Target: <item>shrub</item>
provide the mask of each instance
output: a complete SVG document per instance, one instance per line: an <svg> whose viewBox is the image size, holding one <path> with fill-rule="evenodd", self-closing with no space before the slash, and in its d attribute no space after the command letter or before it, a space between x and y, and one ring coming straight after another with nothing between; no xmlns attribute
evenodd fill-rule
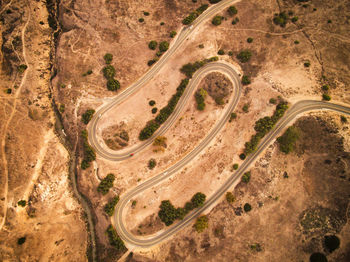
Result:
<svg viewBox="0 0 350 262"><path fill-rule="evenodd" d="M157 62L157 60L155 59L151 59L153 60L149 60L147 63L148 66L152 66L153 64Z"/></svg>
<svg viewBox="0 0 350 262"><path fill-rule="evenodd" d="M95 112L95 110L91 109L87 109L89 110L86 110L84 114L82 116L82 121L84 124L88 124L89 122L92 118Z"/></svg>
<svg viewBox="0 0 350 262"><path fill-rule="evenodd" d="M237 114L233 112L234 113L231 113L230 117L229 122L231 122L235 119L237 118Z"/></svg>
<svg viewBox="0 0 350 262"><path fill-rule="evenodd" d="M324 254L320 253L316 252L318 253L313 253L310 257L310 262L328 262L327 258Z"/></svg>
<svg viewBox="0 0 350 262"><path fill-rule="evenodd" d="M200 192L198 192L192 197L191 202L192 203L194 208L196 208L202 206L203 206L204 203L206 198L206 195Z"/></svg>
<svg viewBox="0 0 350 262"><path fill-rule="evenodd" d="M254 42L253 41L253 38L249 37L248 39L247 37L247 42L250 43Z"/></svg>
<svg viewBox="0 0 350 262"><path fill-rule="evenodd" d="M140 23L144 22L144 18L139 18L138 20Z"/></svg>
<svg viewBox="0 0 350 262"><path fill-rule="evenodd" d="M98 186L97 191L105 195L109 192L109 189L113 187L113 183L115 179L115 178L114 174L110 173L103 179L102 180Z"/></svg>
<svg viewBox="0 0 350 262"><path fill-rule="evenodd" d="M166 147L166 143L167 139L165 136L159 136L157 137L156 137L153 143L153 146L157 146Z"/></svg>
<svg viewBox="0 0 350 262"><path fill-rule="evenodd" d="M239 166L236 162L235 164L233 164L232 168L233 170L237 170Z"/></svg>
<svg viewBox="0 0 350 262"><path fill-rule="evenodd" d="M226 199L228 203L233 203L235 200L235 198L233 194L231 193L233 192L227 192L226 195Z"/></svg>
<svg viewBox="0 0 350 262"><path fill-rule="evenodd" d="M252 208L250 204L248 203L246 203L243 208L245 212L248 212L252 210Z"/></svg>
<svg viewBox="0 0 350 262"><path fill-rule="evenodd" d="M331 97L327 94L323 94L322 96L323 100L328 101L332 100L331 99Z"/></svg>
<svg viewBox="0 0 350 262"><path fill-rule="evenodd" d="M184 25L188 25L192 23L199 15L198 12L194 11L192 12L188 15L188 16L184 18L182 22Z"/></svg>
<svg viewBox="0 0 350 262"><path fill-rule="evenodd" d="M22 64L17 67L18 72L22 73L29 67L25 64Z"/></svg>
<svg viewBox="0 0 350 262"><path fill-rule="evenodd" d="M221 1L222 0L210 0L208 1L212 4L215 4Z"/></svg>
<svg viewBox="0 0 350 262"><path fill-rule="evenodd" d="M104 67L103 70L104 77L107 79L111 79L114 78L116 72L114 67L112 65L108 65Z"/></svg>
<svg viewBox="0 0 350 262"><path fill-rule="evenodd" d="M106 233L107 233L110 245L117 249L117 250L121 252L126 250L126 248L122 240L118 235L116 231L113 227L112 225L109 225L106 231Z"/></svg>
<svg viewBox="0 0 350 262"><path fill-rule="evenodd" d="M271 98L269 101L270 104L276 104L277 102L278 101L274 98Z"/></svg>
<svg viewBox="0 0 350 262"><path fill-rule="evenodd" d="M207 95L207 92L202 88L198 90L195 94L195 98L197 105L197 109L201 111L203 111L205 108L205 99Z"/></svg>
<svg viewBox="0 0 350 262"><path fill-rule="evenodd" d="M161 22L160 25L162 26L166 23L163 22Z"/></svg>
<svg viewBox="0 0 350 262"><path fill-rule="evenodd" d="M169 47L169 43L167 41L164 41L160 42L159 46L159 50L162 52L166 52L167 51Z"/></svg>
<svg viewBox="0 0 350 262"><path fill-rule="evenodd" d="M245 63L249 61L252 55L251 51L249 50L243 50L236 56L238 60L242 63Z"/></svg>
<svg viewBox="0 0 350 262"><path fill-rule="evenodd" d="M251 173L250 171L246 172L245 172L242 177L242 181L245 183L248 183L250 181Z"/></svg>
<svg viewBox="0 0 350 262"><path fill-rule="evenodd" d="M277 142L279 143L279 147L281 151L287 154L293 151L297 140L299 137L299 133L297 128L293 126L292 126L288 128L283 135L277 138Z"/></svg>
<svg viewBox="0 0 350 262"><path fill-rule="evenodd" d="M234 25L238 23L239 22L239 18L237 16L236 18L232 20L232 25Z"/></svg>
<svg viewBox="0 0 350 262"><path fill-rule="evenodd" d="M145 128L142 129L139 135L139 139L141 140L145 140L151 137L153 134L160 126L155 120L152 120L147 123Z"/></svg>
<svg viewBox="0 0 350 262"><path fill-rule="evenodd" d="M146 16L149 16L150 14L150 13L145 11L142 13Z"/></svg>
<svg viewBox="0 0 350 262"><path fill-rule="evenodd" d="M227 10L228 14L231 16L233 16L238 13L238 11L235 6L231 5L233 6L230 6Z"/></svg>
<svg viewBox="0 0 350 262"><path fill-rule="evenodd" d="M149 42L148 46L151 50L155 50L157 46L158 43L156 43L158 42L153 40Z"/></svg>
<svg viewBox="0 0 350 262"><path fill-rule="evenodd" d="M150 100L149 103L150 106L153 106L157 103L153 100Z"/></svg>
<svg viewBox="0 0 350 262"><path fill-rule="evenodd" d="M216 26L220 25L222 22L223 17L218 15L216 16L212 19L212 24Z"/></svg>
<svg viewBox="0 0 350 262"><path fill-rule="evenodd" d="M153 169L156 165L156 160L153 158L151 158L148 163L148 167L149 169Z"/></svg>
<svg viewBox="0 0 350 262"><path fill-rule="evenodd" d="M107 215L111 217L113 215L115 207L119 201L119 196L117 196L113 197L104 207L104 211L108 214Z"/></svg>
<svg viewBox="0 0 350 262"><path fill-rule="evenodd" d="M229 51L228 54L229 56L233 56L233 52L231 51Z"/></svg>
<svg viewBox="0 0 350 262"><path fill-rule="evenodd" d="M174 38L176 36L177 32L175 31L171 31L169 35L170 35L171 38Z"/></svg>
<svg viewBox="0 0 350 262"><path fill-rule="evenodd" d="M242 84L245 85L249 85L251 82L250 77L246 75L245 74L242 78Z"/></svg>
<svg viewBox="0 0 350 262"><path fill-rule="evenodd" d="M21 245L25 243L26 239L26 237L20 237L22 238L18 238L17 243L19 245Z"/></svg>
<svg viewBox="0 0 350 262"><path fill-rule="evenodd" d="M158 215L162 222L167 226L171 225L178 217L177 209L173 206L169 200L163 200L161 203L159 213L158 211Z"/></svg>
<svg viewBox="0 0 350 262"><path fill-rule="evenodd" d="M197 13L201 14L202 13L210 6L207 4L203 4L198 8L196 9Z"/></svg>
<svg viewBox="0 0 350 262"><path fill-rule="evenodd" d="M193 74L200 68L210 62L218 61L218 57L216 56L209 58L194 62L195 63L188 63L182 66L180 70L183 74L185 74L188 78L192 78Z"/></svg>
<svg viewBox="0 0 350 262"><path fill-rule="evenodd" d="M13 93L12 92L12 90L13 89L10 88L6 89L6 93L9 94Z"/></svg>
<svg viewBox="0 0 350 262"><path fill-rule="evenodd" d="M244 153L241 153L239 156L240 159L243 160L247 157L246 156Z"/></svg>
<svg viewBox="0 0 350 262"><path fill-rule="evenodd" d="M20 200L20 202L19 200L17 204L20 206L25 207L26 205L26 200Z"/></svg>
<svg viewBox="0 0 350 262"><path fill-rule="evenodd" d="M136 200L133 200L131 206L134 207L136 206L137 202Z"/></svg>
<svg viewBox="0 0 350 262"><path fill-rule="evenodd" d="M84 77L88 75L90 75L94 72L90 69L82 75L84 76Z"/></svg>
<svg viewBox="0 0 350 262"><path fill-rule="evenodd" d="M107 53L104 55L104 59L106 64L110 64L111 63L113 59L113 55L109 53Z"/></svg>
<svg viewBox="0 0 350 262"><path fill-rule="evenodd" d="M159 52L156 52L156 56L158 57L162 56L163 53L161 51L157 51Z"/></svg>
<svg viewBox="0 0 350 262"><path fill-rule="evenodd" d="M280 27L285 27L287 23L288 19L288 17L286 13L284 12L280 12L282 13L276 14L275 15L273 19L274 24L277 25L282 26Z"/></svg>
<svg viewBox="0 0 350 262"><path fill-rule="evenodd" d="M296 41L295 39L294 44L299 44L300 43L297 39Z"/></svg>
<svg viewBox="0 0 350 262"><path fill-rule="evenodd" d="M324 244L326 249L331 253L338 248L339 248L340 244L340 240L337 236L333 235L326 235L324 238Z"/></svg>
<svg viewBox="0 0 350 262"><path fill-rule="evenodd" d="M107 84L107 89L110 91L118 91L116 90L120 89L120 84L118 80L114 79L108 79Z"/></svg>
<svg viewBox="0 0 350 262"><path fill-rule="evenodd" d="M198 217L194 225L195 228L198 233L199 233L203 232L207 227L208 229L208 220L207 216L203 215L203 216Z"/></svg>
<svg viewBox="0 0 350 262"><path fill-rule="evenodd" d="M81 168L84 170L90 167L90 163L86 160L84 158L81 163Z"/></svg>
<svg viewBox="0 0 350 262"><path fill-rule="evenodd" d="M155 107L153 108L152 108L151 112L153 113L151 114L156 114L158 109Z"/></svg>
<svg viewBox="0 0 350 262"><path fill-rule="evenodd" d="M248 113L249 111L249 104L245 104L242 109L245 113Z"/></svg>
<svg viewBox="0 0 350 262"><path fill-rule="evenodd" d="M224 55L225 53L223 49L221 49L218 51L218 55Z"/></svg>

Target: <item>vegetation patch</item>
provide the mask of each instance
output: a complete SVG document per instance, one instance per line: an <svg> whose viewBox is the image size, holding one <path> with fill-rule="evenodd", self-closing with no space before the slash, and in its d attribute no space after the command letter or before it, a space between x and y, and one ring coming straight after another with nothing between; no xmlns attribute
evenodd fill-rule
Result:
<svg viewBox="0 0 350 262"><path fill-rule="evenodd" d="M156 165L156 160L153 158L151 158L148 163L148 168L152 170Z"/></svg>
<svg viewBox="0 0 350 262"><path fill-rule="evenodd" d="M212 19L212 24L216 26L220 25L221 24L223 19L225 18L223 17L218 15L216 16Z"/></svg>
<svg viewBox="0 0 350 262"><path fill-rule="evenodd" d="M243 181L241 182L248 183L249 183L251 175L251 173L249 170L247 173L246 171L243 175L241 180Z"/></svg>
<svg viewBox="0 0 350 262"><path fill-rule="evenodd" d="M117 249L120 252L124 252L127 250L122 240L118 235L116 231L113 227L112 225L109 225L106 231L106 233L108 237L110 245Z"/></svg>
<svg viewBox="0 0 350 262"><path fill-rule="evenodd" d="M209 5L208 4L204 4L202 5L194 11L191 12L187 17L183 19L182 23L185 25L189 25L190 24L201 14L207 9Z"/></svg>
<svg viewBox="0 0 350 262"><path fill-rule="evenodd" d="M111 217L113 215L115 208L115 207L119 201L119 196L117 196L113 197L104 207L104 211L108 214L107 215Z"/></svg>
<svg viewBox="0 0 350 262"><path fill-rule="evenodd" d="M195 230L199 233L203 232L207 227L208 229L208 217L204 215L199 217L198 217L194 225Z"/></svg>
<svg viewBox="0 0 350 262"><path fill-rule="evenodd" d="M227 192L226 195L226 199L228 203L233 203L235 200L235 198L233 194L231 193L233 192Z"/></svg>
<svg viewBox="0 0 350 262"><path fill-rule="evenodd" d="M337 236L333 235L326 235L324 238L324 245L327 251L331 253L337 249L339 248L340 244L340 240Z"/></svg>
<svg viewBox="0 0 350 262"><path fill-rule="evenodd" d="M180 70L183 74L185 74L188 78L192 78L193 74L199 69L205 65L210 62L218 61L218 57L216 56L215 56L208 59L200 60L202 61L197 61L193 63L188 63L182 66Z"/></svg>
<svg viewBox="0 0 350 262"><path fill-rule="evenodd" d="M90 168L90 162L94 161L96 158L96 154L93 148L89 145L88 140L88 134L86 130L83 130L81 134L81 137L83 141L83 153L84 157L82 161L81 166L82 169L87 169L89 166Z"/></svg>
<svg viewBox="0 0 350 262"><path fill-rule="evenodd" d="M95 112L95 110L93 109L90 109L86 110L84 114L82 116L82 121L84 124L88 124L89 122L92 118Z"/></svg>
<svg viewBox="0 0 350 262"><path fill-rule="evenodd" d="M293 151L297 140L298 140L299 136L299 131L296 127L292 126L288 128L283 135L277 138L277 141L279 145L280 150L285 153L287 154Z"/></svg>
<svg viewBox="0 0 350 262"><path fill-rule="evenodd" d="M113 187L113 183L115 179L115 175L111 173L110 173L103 179L102 180L98 186L97 191L105 195L109 192L109 189Z"/></svg>

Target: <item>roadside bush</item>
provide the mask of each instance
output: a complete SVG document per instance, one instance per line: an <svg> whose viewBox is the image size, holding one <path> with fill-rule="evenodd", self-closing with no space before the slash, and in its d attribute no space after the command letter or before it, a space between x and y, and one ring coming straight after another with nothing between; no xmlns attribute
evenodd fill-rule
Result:
<svg viewBox="0 0 350 262"><path fill-rule="evenodd" d="M231 16L233 16L237 14L238 12L238 11L235 6L231 5L233 6L230 6L227 10L228 14Z"/></svg>
<svg viewBox="0 0 350 262"><path fill-rule="evenodd" d="M250 181L251 173L250 171L246 172L245 172L242 177L242 181L245 183L248 183Z"/></svg>
<svg viewBox="0 0 350 262"><path fill-rule="evenodd" d="M142 129L139 135L139 138L141 141L150 138L153 134L160 126L155 120L150 120L146 125L146 127Z"/></svg>
<svg viewBox="0 0 350 262"><path fill-rule="evenodd" d="M118 91L116 90L120 89L120 84L118 80L114 79L108 79L107 84L107 89L110 91Z"/></svg>
<svg viewBox="0 0 350 262"><path fill-rule="evenodd" d="M212 19L212 24L216 26L220 25L222 22L223 17L218 15L216 16Z"/></svg>
<svg viewBox="0 0 350 262"><path fill-rule="evenodd" d="M157 46L158 43L156 43L158 42L153 40L149 42L148 46L151 50L155 50Z"/></svg>
<svg viewBox="0 0 350 262"><path fill-rule="evenodd" d="M276 104L277 102L278 101L274 98L271 98L269 101L270 104Z"/></svg>
<svg viewBox="0 0 350 262"><path fill-rule="evenodd" d="M112 65L108 65L103 68L103 73L104 77L108 80L114 78L116 72L114 67Z"/></svg>
<svg viewBox="0 0 350 262"><path fill-rule="evenodd" d="M153 106L157 103L153 100L150 100L149 103L150 106Z"/></svg>
<svg viewBox="0 0 350 262"><path fill-rule="evenodd" d="M26 200L20 200L20 202L19 200L17 204L20 206L25 207L26 205Z"/></svg>
<svg viewBox="0 0 350 262"><path fill-rule="evenodd" d="M152 66L153 64L157 62L157 59L151 59L153 60L149 60L147 63L148 66Z"/></svg>
<svg viewBox="0 0 350 262"><path fill-rule="evenodd" d="M159 136L157 137L156 137L153 143L153 146L157 146L166 147L166 143L167 139L165 136Z"/></svg>
<svg viewBox="0 0 350 262"><path fill-rule="evenodd" d="M245 212L248 212L252 210L252 208L250 204L248 203L246 203L243 208Z"/></svg>
<svg viewBox="0 0 350 262"><path fill-rule="evenodd" d="M245 85L249 85L251 82L250 77L246 75L245 74L242 78L242 84Z"/></svg>
<svg viewBox="0 0 350 262"><path fill-rule="evenodd" d="M299 137L299 133L297 128L293 126L292 126L288 128L283 135L277 138L277 142L279 143L279 147L281 151L287 154L293 151L297 140Z"/></svg>
<svg viewBox="0 0 350 262"><path fill-rule="evenodd" d="M205 91L203 88L199 89L195 94L195 98L197 105L197 109L201 111L203 111L205 108L205 99L207 95L206 89Z"/></svg>
<svg viewBox="0 0 350 262"><path fill-rule="evenodd" d="M342 115L341 117L340 115L340 119L342 123L347 123L347 118L346 117Z"/></svg>
<svg viewBox="0 0 350 262"><path fill-rule="evenodd" d="M188 63L182 66L180 70L183 74L185 74L188 78L192 78L193 75L197 70L205 65L210 62L218 61L218 57L216 56L215 56L208 59L204 59L200 61L197 61L193 63Z"/></svg>
<svg viewBox="0 0 350 262"><path fill-rule="evenodd" d="M166 52L167 51L169 47L169 43L167 41L164 41L160 42L159 46L159 50L162 52Z"/></svg>
<svg viewBox="0 0 350 262"><path fill-rule="evenodd" d="M209 0L209 3L214 4L215 4L221 1L222 0Z"/></svg>
<svg viewBox="0 0 350 262"><path fill-rule="evenodd" d="M227 192L226 195L226 199L228 203L233 203L235 200L235 198L233 194L231 193L233 192Z"/></svg>
<svg viewBox="0 0 350 262"><path fill-rule="evenodd" d="M84 114L82 116L82 121L84 124L88 124L89 122L92 118L95 112L95 110L91 109L87 109L89 110L86 110Z"/></svg>
<svg viewBox="0 0 350 262"><path fill-rule="evenodd" d="M245 113L248 113L249 111L249 104L245 104L242 109Z"/></svg>
<svg viewBox="0 0 350 262"><path fill-rule="evenodd" d="M323 94L322 96L323 100L328 101L332 100L331 99L330 95L327 94Z"/></svg>
<svg viewBox="0 0 350 262"><path fill-rule="evenodd" d="M111 63L113 59L113 55L109 53L107 53L104 55L104 59L106 64L110 64Z"/></svg>
<svg viewBox="0 0 350 262"><path fill-rule="evenodd" d="M195 208L202 206L203 206L204 203L206 199L206 195L200 192L198 192L192 197L191 201L193 205L194 209Z"/></svg>
<svg viewBox="0 0 350 262"><path fill-rule="evenodd" d="M308 68L308 66L309 68L311 64L310 61L306 61L304 64L304 67Z"/></svg>
<svg viewBox="0 0 350 262"><path fill-rule="evenodd" d="M340 245L340 240L337 236L333 235L326 235L324 238L324 244L326 249L331 253L337 249Z"/></svg>
<svg viewBox="0 0 350 262"><path fill-rule="evenodd" d="M239 156L240 159L243 160L247 157L246 156L244 153L241 153Z"/></svg>
<svg viewBox="0 0 350 262"><path fill-rule="evenodd" d="M116 231L113 227L112 225L109 225L106 231L109 241L110 245L114 247L115 248L120 252L122 252L126 251L126 248L122 240L118 235Z"/></svg>
<svg viewBox="0 0 350 262"><path fill-rule="evenodd" d="M200 14L201 14L210 6L207 4L203 4L198 8L195 10Z"/></svg>
<svg viewBox="0 0 350 262"><path fill-rule="evenodd" d="M202 5L194 11L191 12L188 16L184 18L182 22L184 25L188 25L192 23L196 18L208 8L208 4L204 4Z"/></svg>
<svg viewBox="0 0 350 262"><path fill-rule="evenodd" d="M152 170L156 165L156 160L153 158L151 158L148 163L148 168Z"/></svg>
<svg viewBox="0 0 350 262"><path fill-rule="evenodd" d="M119 201L119 196L117 196L113 197L104 207L104 211L108 214L107 215L111 217L113 215L115 208L115 207Z"/></svg>
<svg viewBox="0 0 350 262"><path fill-rule="evenodd" d="M113 187L113 183L115 179L115 178L114 174L110 173L103 179L102 180L98 186L97 191L105 195L109 192L109 189Z"/></svg>
<svg viewBox="0 0 350 262"><path fill-rule="evenodd" d="M238 60L242 63L245 63L249 61L252 55L251 51L249 50L243 50L236 56Z"/></svg>
<svg viewBox="0 0 350 262"><path fill-rule="evenodd" d="M81 164L81 168L85 170L86 169L90 167L90 162L95 160L96 159L96 155L93 148L89 145L88 140L88 134L86 130L83 130L81 133L81 137L83 141L83 151L84 159L83 159Z"/></svg>
<svg viewBox="0 0 350 262"><path fill-rule="evenodd" d="M207 227L208 229L208 217L204 215L199 217L198 217L194 225L196 231L199 233L203 232Z"/></svg>
<svg viewBox="0 0 350 262"><path fill-rule="evenodd" d="M171 31L169 35L170 35L171 38L174 38L176 36L177 32L175 31Z"/></svg>

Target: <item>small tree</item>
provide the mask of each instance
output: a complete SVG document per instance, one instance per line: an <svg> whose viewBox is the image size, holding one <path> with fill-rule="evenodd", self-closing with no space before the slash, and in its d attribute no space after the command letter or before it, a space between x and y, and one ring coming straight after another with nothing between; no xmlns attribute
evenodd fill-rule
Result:
<svg viewBox="0 0 350 262"><path fill-rule="evenodd" d="M84 114L82 116L82 121L84 124L88 124L89 122L92 118L95 112L95 110L93 109L90 109L86 110Z"/></svg>
<svg viewBox="0 0 350 262"><path fill-rule="evenodd" d="M155 50L157 46L157 41L151 40L153 41L150 41L148 46L151 50Z"/></svg>
<svg viewBox="0 0 350 262"><path fill-rule="evenodd" d="M226 199L228 203L233 203L235 200L235 198L233 194L231 193L233 192L227 192L226 195Z"/></svg>
<svg viewBox="0 0 350 262"><path fill-rule="evenodd" d="M250 171L246 172L245 172L242 177L242 181L245 183L248 183L250 181L251 173Z"/></svg>
<svg viewBox="0 0 350 262"><path fill-rule="evenodd" d="M233 166L232 165L233 170L237 170L239 166L236 162Z"/></svg>
<svg viewBox="0 0 350 262"><path fill-rule="evenodd" d="M207 227L208 229L208 220L207 216L203 215L203 216L198 217L196 221L194 226L197 232L199 233L203 232Z"/></svg>
<svg viewBox="0 0 350 262"><path fill-rule="evenodd" d="M150 106L153 106L157 103L153 100L150 100L149 103Z"/></svg>
<svg viewBox="0 0 350 262"><path fill-rule="evenodd" d="M106 64L110 64L111 63L113 59L113 55L109 53L107 53L104 55L104 59Z"/></svg>
<svg viewBox="0 0 350 262"><path fill-rule="evenodd" d="M173 30L174 31L171 31L169 35L170 35L171 38L174 38L176 36L177 32Z"/></svg>
<svg viewBox="0 0 350 262"><path fill-rule="evenodd" d="M218 54L219 55L224 55L225 53L223 49L219 49Z"/></svg>
<svg viewBox="0 0 350 262"><path fill-rule="evenodd" d="M167 41L164 41L160 42L159 46L159 50L162 52L166 52L167 51L169 47L169 43Z"/></svg>
<svg viewBox="0 0 350 262"><path fill-rule="evenodd" d="M247 37L247 42L250 43L254 42L253 41L253 38L249 37L248 39Z"/></svg>
<svg viewBox="0 0 350 262"><path fill-rule="evenodd" d="M149 169L153 169L156 165L156 160L153 158L151 158L148 163L148 167Z"/></svg>
<svg viewBox="0 0 350 262"><path fill-rule="evenodd" d="M248 203L246 203L243 208L244 208L244 211L247 212L251 211L252 209L251 205Z"/></svg>
<svg viewBox="0 0 350 262"><path fill-rule="evenodd" d="M216 26L220 25L222 22L223 17L218 15L216 16L212 19L212 24Z"/></svg>
<svg viewBox="0 0 350 262"><path fill-rule="evenodd" d="M245 74L242 78L242 84L245 85L249 85L251 82L250 77L246 75Z"/></svg>
<svg viewBox="0 0 350 262"><path fill-rule="evenodd" d="M243 50L236 56L238 60L242 63L245 63L249 61L252 55L251 51L249 50Z"/></svg>
<svg viewBox="0 0 350 262"><path fill-rule="evenodd" d="M195 208L202 206L203 206L204 203L206 199L206 195L200 192L198 192L192 197L191 201L193 205L194 209Z"/></svg>
<svg viewBox="0 0 350 262"><path fill-rule="evenodd" d="M107 82L107 89L111 91L118 91L116 90L120 89L120 84L118 80L114 79L109 79Z"/></svg>
<svg viewBox="0 0 350 262"><path fill-rule="evenodd" d="M20 202L19 200L17 204L20 206L25 207L26 205L26 200L20 200Z"/></svg>
<svg viewBox="0 0 350 262"><path fill-rule="evenodd" d="M231 5L233 6L230 6L227 10L228 14L231 16L233 16L237 14L238 12L238 11L235 6Z"/></svg>
<svg viewBox="0 0 350 262"><path fill-rule="evenodd" d="M323 94L322 96L323 100L328 101L332 100L331 99L330 95L327 94Z"/></svg>

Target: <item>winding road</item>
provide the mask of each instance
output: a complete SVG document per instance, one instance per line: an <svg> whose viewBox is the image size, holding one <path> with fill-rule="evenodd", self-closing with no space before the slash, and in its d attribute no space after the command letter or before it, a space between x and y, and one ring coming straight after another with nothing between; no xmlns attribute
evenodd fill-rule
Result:
<svg viewBox="0 0 350 262"><path fill-rule="evenodd" d="M153 177L127 192L123 195L116 208L112 221L119 235L130 247L147 248L158 244L191 223L193 219L197 217L202 213L207 211L217 203L227 191L237 183L242 175L260 155L288 125L292 123L298 115L310 111L327 109L344 114L350 115L350 107L338 104L313 100L306 100L300 101L294 104L279 121L273 129L263 138L255 152L248 156L238 169L234 172L216 192L207 199L203 206L195 210L189 214L182 220L175 224L151 236L145 237L136 236L129 232L125 226L123 212L125 208L133 198L137 195L168 178L177 172L191 161L207 146L224 126L238 102L240 97L242 88L239 77L234 69L230 64L222 62L215 62L208 64L196 72L191 80L172 115L157 131L151 138L122 153L112 151L101 145L96 136L96 131L98 122L102 115L113 107L118 105L132 94L138 90L156 74L189 35L200 23L211 17L234 1L223 1L218 4L210 8L201 15L194 23L192 28L187 27L182 30L175 41L172 46L154 66L141 78L123 92L117 96L108 104L98 110L88 125L89 141L99 155L106 159L114 161L120 161L129 158L131 153L135 153L141 150L153 142L154 138L166 132L174 123L183 110L186 103L193 93L202 78L207 74L214 71L218 71L223 73L228 76L233 83L234 87L234 91L226 110L206 137L189 153L185 157L163 172Z"/></svg>

